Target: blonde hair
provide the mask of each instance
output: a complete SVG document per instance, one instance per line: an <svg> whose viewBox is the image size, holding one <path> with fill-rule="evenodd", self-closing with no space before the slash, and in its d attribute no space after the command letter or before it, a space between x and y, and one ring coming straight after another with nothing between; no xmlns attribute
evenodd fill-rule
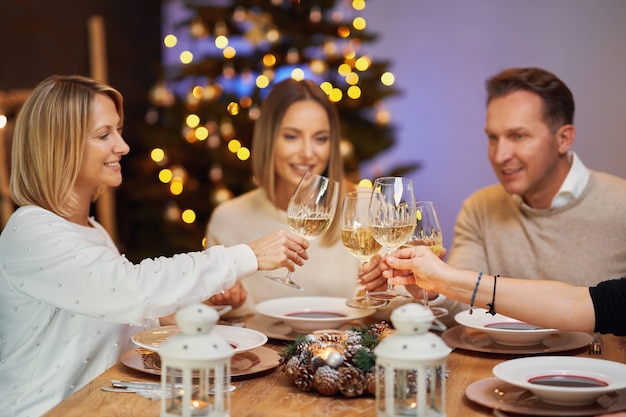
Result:
<svg viewBox="0 0 626 417"><path fill-rule="evenodd" d="M345 191L343 162L340 152L340 120L336 109L334 105L320 87L310 80L297 80L288 78L275 85L262 103L260 111L260 116L255 123L253 135L251 158L252 170L258 185L263 188L272 203L276 205L275 186L275 167L274 148L277 131L288 108L297 101L312 100L320 104L325 110L328 117L330 129L330 154L328 164L323 175L340 182L340 203ZM339 237L340 223L339 219L341 210L337 207L335 218L329 229L321 239L322 245L330 245L337 241Z"/></svg>
<svg viewBox="0 0 626 417"><path fill-rule="evenodd" d="M37 205L66 218L71 216L77 208L77 201L72 191L82 164L84 146L92 121L93 102L97 94L105 94L113 100L122 124L123 118L123 99L121 94L111 87L89 78L77 75L64 76L53 75L41 82L33 91L21 108L17 116L12 146L11 173L10 187L12 200L19 206ZM93 197L94 201L103 190L99 189Z"/></svg>

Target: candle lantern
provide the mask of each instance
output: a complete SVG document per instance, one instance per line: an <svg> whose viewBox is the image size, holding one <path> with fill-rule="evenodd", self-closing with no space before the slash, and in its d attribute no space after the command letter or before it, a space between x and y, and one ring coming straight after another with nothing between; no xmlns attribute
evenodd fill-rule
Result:
<svg viewBox="0 0 626 417"><path fill-rule="evenodd" d="M392 312L390 319L397 332L384 338L374 350L376 358L376 406L379 417L405 416L426 417L445 417L446 358L452 350L439 337L429 331L435 317L430 310L419 304L412 303L403 305Z"/></svg>
<svg viewBox="0 0 626 417"><path fill-rule="evenodd" d="M161 383L162 387L161 417L187 417L191 416L220 417L230 416L230 386L231 374L230 361L234 351L230 344L220 336L210 332L218 321L219 316L215 309L199 303L182 309L175 316L181 332L171 336L161 344L159 351L162 367Z"/></svg>

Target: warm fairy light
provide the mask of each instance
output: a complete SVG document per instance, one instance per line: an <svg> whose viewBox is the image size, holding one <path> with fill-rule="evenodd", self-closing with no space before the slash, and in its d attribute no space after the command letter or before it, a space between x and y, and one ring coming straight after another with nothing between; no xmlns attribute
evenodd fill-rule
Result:
<svg viewBox="0 0 626 417"><path fill-rule="evenodd" d="M180 178L173 178L171 182L170 183L170 192L174 195L179 195L182 193L183 189L183 180Z"/></svg>
<svg viewBox="0 0 626 417"><path fill-rule="evenodd" d="M371 63L371 62L370 58L366 56L362 56L362 57L357 58L355 62L355 68L360 71L365 71L370 67Z"/></svg>
<svg viewBox="0 0 626 417"><path fill-rule="evenodd" d="M227 47L229 43L229 41L227 37L222 35L215 37L215 46L220 49L223 49Z"/></svg>
<svg viewBox="0 0 626 417"><path fill-rule="evenodd" d="M367 179L361 179L358 184L359 187L363 187L370 188L370 190L373 186L373 184L371 180Z"/></svg>
<svg viewBox="0 0 626 417"><path fill-rule="evenodd" d="M191 129L186 129L184 133L184 137L187 142L190 143L195 143L197 140L195 133L195 130Z"/></svg>
<svg viewBox="0 0 626 417"><path fill-rule="evenodd" d="M238 103L234 102L230 102L227 107L227 111L232 115L235 115L239 114L240 108Z"/></svg>
<svg viewBox="0 0 626 417"><path fill-rule="evenodd" d="M323 48L325 54L330 57L336 55L337 49L337 45L332 41L328 41L324 43Z"/></svg>
<svg viewBox="0 0 626 417"><path fill-rule="evenodd" d="M171 48L177 45L178 40L176 36L172 34L167 34L169 35L166 35L163 42L166 47Z"/></svg>
<svg viewBox="0 0 626 417"><path fill-rule="evenodd" d="M339 37L344 38L348 38L350 35L350 31L349 27L345 26L340 26L337 31Z"/></svg>
<svg viewBox="0 0 626 417"><path fill-rule="evenodd" d="M235 57L236 53L236 49L231 46L227 46L229 47L224 48L223 52L223 56L227 59L231 59Z"/></svg>
<svg viewBox="0 0 626 417"><path fill-rule="evenodd" d="M275 65L277 61L275 55L271 54L265 54L262 59L263 63L266 67L271 67Z"/></svg>
<svg viewBox="0 0 626 417"><path fill-rule="evenodd" d="M188 64L192 62L193 60L193 54L189 51L183 51L179 56L180 62L183 64Z"/></svg>
<svg viewBox="0 0 626 417"><path fill-rule="evenodd" d="M266 38L268 41L273 43L274 42L278 41L280 38L280 33L278 30L274 29L269 29L266 34Z"/></svg>
<svg viewBox="0 0 626 417"><path fill-rule="evenodd" d="M364 30L366 27L366 20L362 17L357 17L353 20L352 24L353 26L356 30Z"/></svg>
<svg viewBox="0 0 626 417"><path fill-rule="evenodd" d="M248 113L250 120L257 120L260 116L260 109L258 106L255 106L251 107Z"/></svg>
<svg viewBox="0 0 626 417"><path fill-rule="evenodd" d="M188 127L193 128L197 127L200 123L200 119L198 115L191 113L193 114L190 114L186 117L185 122Z"/></svg>
<svg viewBox="0 0 626 417"><path fill-rule="evenodd" d="M346 60L352 60L354 59L356 55L356 51L352 48L345 48L343 51L343 55Z"/></svg>
<svg viewBox="0 0 626 417"><path fill-rule="evenodd" d="M360 11L364 9L366 5L365 2L365 0L353 0L352 3L352 7L356 10Z"/></svg>
<svg viewBox="0 0 626 417"><path fill-rule="evenodd" d="M253 103L253 101L251 97L247 96L243 96L240 100L240 106L243 108L249 108Z"/></svg>
<svg viewBox="0 0 626 417"><path fill-rule="evenodd" d="M0 115L0 128L4 128L7 124L8 123L8 119L6 115Z"/></svg>
<svg viewBox="0 0 626 417"><path fill-rule="evenodd" d="M231 80L229 79L233 79L236 75L237 73L235 69L232 65L228 64L225 64L223 67L222 73L225 78Z"/></svg>
<svg viewBox="0 0 626 417"><path fill-rule="evenodd" d="M351 73L346 74L345 78L347 83L351 85L355 85L358 84L359 80L359 76L358 74L354 72L349 72Z"/></svg>
<svg viewBox="0 0 626 417"><path fill-rule="evenodd" d="M286 59L287 63L294 65L295 64L299 62L300 56L298 49L294 47L290 47L287 52Z"/></svg>
<svg viewBox="0 0 626 417"><path fill-rule="evenodd" d="M311 61L310 66L312 72L316 74L322 74L326 71L327 67L326 63L322 60L318 59L315 59Z"/></svg>
<svg viewBox="0 0 626 417"><path fill-rule="evenodd" d="M345 77L348 74L352 71L352 69L350 65L344 63L338 66L337 70L340 75Z"/></svg>
<svg viewBox="0 0 626 417"><path fill-rule="evenodd" d="M221 142L219 135L213 134L211 135L210 135L208 139L207 144L209 148L214 149L220 146Z"/></svg>
<svg viewBox="0 0 626 417"><path fill-rule="evenodd" d="M202 99L204 95L204 88L201 86L194 86L192 90L192 96L197 99Z"/></svg>
<svg viewBox="0 0 626 417"><path fill-rule="evenodd" d="M239 159L243 161L249 159L250 155L250 151L249 149L245 147L241 147L237 152L236 154Z"/></svg>
<svg viewBox="0 0 626 417"><path fill-rule="evenodd" d="M296 79L294 80L300 81L304 79L305 77L304 71L300 68L295 68L291 73L291 78Z"/></svg>
<svg viewBox="0 0 626 417"><path fill-rule="evenodd" d="M347 93L348 97L353 98L351 99L356 99L360 98L361 94L361 90L358 86L354 85L353 85L348 88Z"/></svg>
<svg viewBox="0 0 626 417"><path fill-rule="evenodd" d="M385 125L389 124L391 117L390 112L384 109L378 109L375 115L375 122L380 125Z"/></svg>
<svg viewBox="0 0 626 417"><path fill-rule="evenodd" d="M329 95L329 99L333 102L338 102L342 100L343 95L342 91L338 88L333 88Z"/></svg>
<svg viewBox="0 0 626 417"><path fill-rule="evenodd" d="M184 223L191 224L195 222L196 218L196 213L191 209L187 209L182 212L181 217Z"/></svg>
<svg viewBox="0 0 626 417"><path fill-rule="evenodd" d="M309 20L314 23L318 23L322 20L322 15L321 11L319 7L312 7L309 16Z"/></svg>
<svg viewBox="0 0 626 417"><path fill-rule="evenodd" d="M320 83L320 88L329 96L333 89L333 87L331 83L327 81Z"/></svg>
<svg viewBox="0 0 626 417"><path fill-rule="evenodd" d="M155 148L151 151L150 156L152 160L158 163L162 161L165 157L165 153L163 149L159 148Z"/></svg>
<svg viewBox="0 0 626 417"><path fill-rule="evenodd" d="M195 135L196 137L199 141L203 141L207 139L209 135L209 132L207 128L203 126L199 126L195 131Z"/></svg>
<svg viewBox="0 0 626 417"><path fill-rule="evenodd" d="M264 75L259 75L256 80L256 86L261 89L265 88L269 85L270 81L268 77Z"/></svg>
<svg viewBox="0 0 626 417"><path fill-rule="evenodd" d="M395 80L395 76L390 72L386 72L381 75L381 82L386 86L390 86L394 84Z"/></svg>
<svg viewBox="0 0 626 417"><path fill-rule="evenodd" d="M173 174L171 170L166 168L159 171L158 177L159 179L162 183L169 183L172 179L173 178Z"/></svg>
<svg viewBox="0 0 626 417"><path fill-rule="evenodd" d="M234 139L229 141L227 146L230 152L235 153L240 149L242 145L241 144L238 139Z"/></svg>

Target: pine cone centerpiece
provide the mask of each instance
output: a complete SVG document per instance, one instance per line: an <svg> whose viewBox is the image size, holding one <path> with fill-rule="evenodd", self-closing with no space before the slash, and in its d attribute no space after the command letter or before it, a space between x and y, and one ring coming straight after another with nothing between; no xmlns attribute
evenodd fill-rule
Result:
<svg viewBox="0 0 626 417"><path fill-rule="evenodd" d="M281 366L289 381L303 391L309 391L314 390L323 395L330 396L340 394L348 398L364 395L375 395L376 381L374 372L375 360L373 349L389 332L389 325L383 322L368 326L363 326L344 331L321 331L298 338L294 343L285 347L281 357Z"/></svg>

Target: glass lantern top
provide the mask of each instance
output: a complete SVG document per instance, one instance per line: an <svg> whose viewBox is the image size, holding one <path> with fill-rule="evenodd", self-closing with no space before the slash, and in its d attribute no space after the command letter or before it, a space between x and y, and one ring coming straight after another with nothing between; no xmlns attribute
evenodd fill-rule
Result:
<svg viewBox="0 0 626 417"><path fill-rule="evenodd" d="M158 353L164 358L177 360L210 361L224 360L233 356L235 350L224 338L211 332L220 317L216 310L203 304L197 304L179 310L176 316L177 323L182 332L173 335L163 342Z"/></svg>
<svg viewBox="0 0 626 417"><path fill-rule="evenodd" d="M447 358L451 350L440 337L428 331L435 317L429 309L419 304L411 303L397 308L392 313L390 319L397 332L383 339L375 349L376 357L388 361L400 361L409 363L416 362L438 361Z"/></svg>

